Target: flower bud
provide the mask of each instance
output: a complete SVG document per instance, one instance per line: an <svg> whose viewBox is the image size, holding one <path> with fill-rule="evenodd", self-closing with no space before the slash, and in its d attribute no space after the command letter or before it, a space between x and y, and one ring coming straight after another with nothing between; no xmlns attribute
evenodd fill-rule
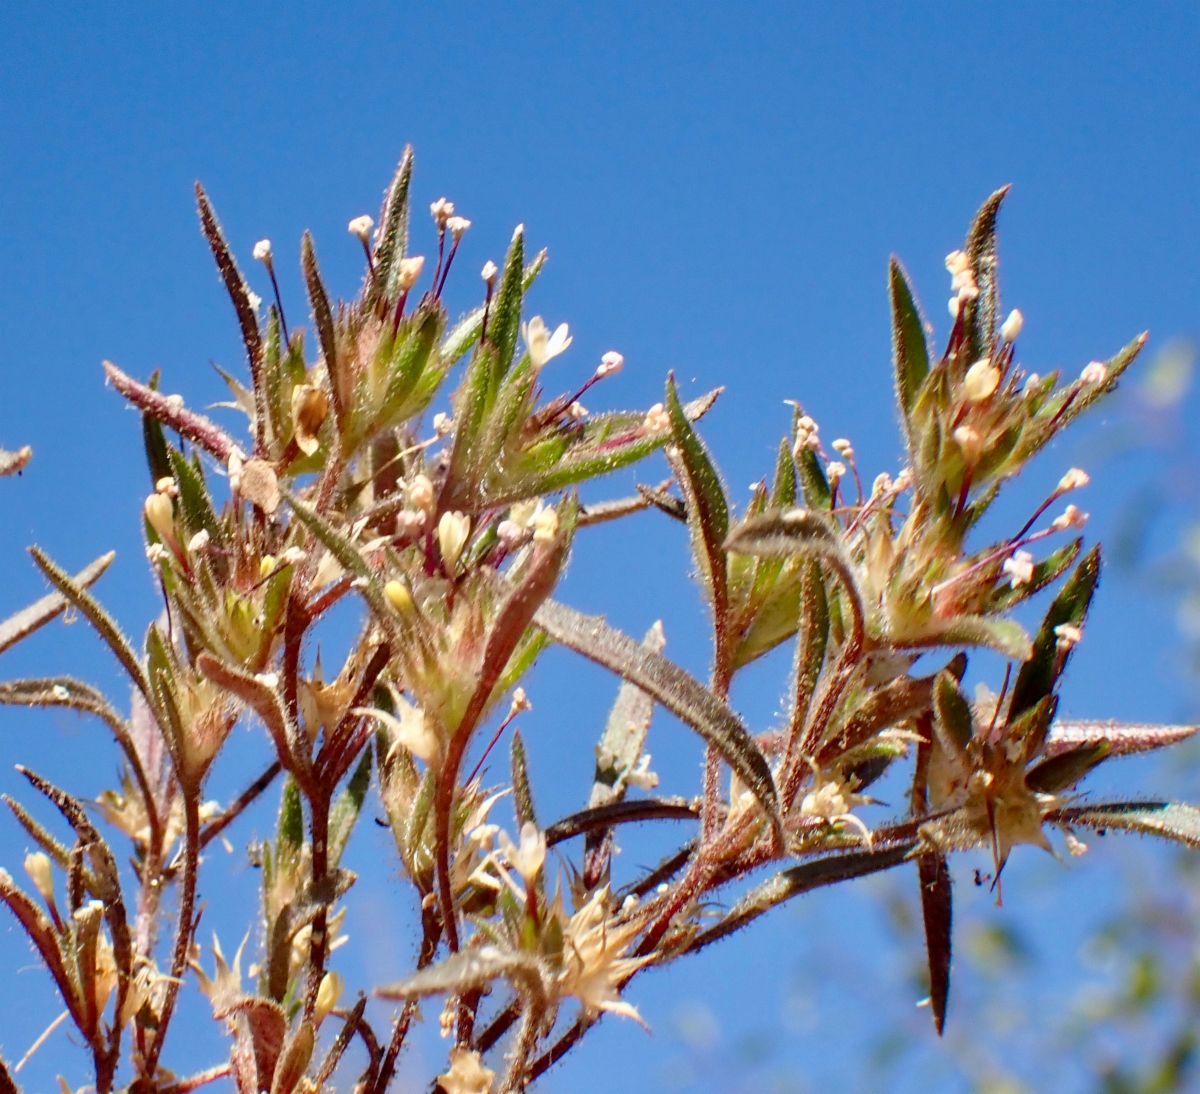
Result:
<svg viewBox="0 0 1200 1094"><path fill-rule="evenodd" d="M1060 495L1088 485L1091 477L1084 471L1077 468L1071 468L1060 480L1055 492Z"/></svg>
<svg viewBox="0 0 1200 1094"><path fill-rule="evenodd" d="M990 358L982 358L971 366L966 372L963 383L964 393L969 402L976 403L983 401L992 395L999 385L1001 377L999 369L991 362Z"/></svg>
<svg viewBox="0 0 1200 1094"><path fill-rule="evenodd" d="M267 577L274 569L276 565L276 559L273 555L267 554L260 559L259 574L260 580Z"/></svg>
<svg viewBox="0 0 1200 1094"><path fill-rule="evenodd" d="M156 492L173 498L178 496L178 488L175 479L169 476L158 479L155 485Z"/></svg>
<svg viewBox="0 0 1200 1094"><path fill-rule="evenodd" d="M1054 632L1056 636L1056 648L1058 652L1063 653L1067 652L1082 640L1082 628L1076 625L1065 623L1054 627Z"/></svg>
<svg viewBox="0 0 1200 1094"><path fill-rule="evenodd" d="M620 372L624 363L623 355L615 351L608 351L602 356L601 363L595 374L597 379L602 379Z"/></svg>
<svg viewBox="0 0 1200 1094"><path fill-rule="evenodd" d="M458 216L452 216L447 220L446 225L452 236L455 241L459 240L465 232L471 225L471 220Z"/></svg>
<svg viewBox="0 0 1200 1094"><path fill-rule="evenodd" d="M368 242L371 230L374 224L373 219L367 215L362 215L351 220L348 225L348 231L361 240L364 244Z"/></svg>
<svg viewBox="0 0 1200 1094"><path fill-rule="evenodd" d="M1082 529L1086 524L1090 514L1081 512L1075 504L1069 504L1061 515L1053 520L1051 529L1057 532L1065 531L1069 528Z"/></svg>
<svg viewBox="0 0 1200 1094"><path fill-rule="evenodd" d="M453 203L443 196L431 204L430 208L431 214L438 228L441 229L445 228L449 220L454 216L455 208Z"/></svg>
<svg viewBox="0 0 1200 1094"><path fill-rule="evenodd" d="M384 585L384 594L391 605L403 615L410 615L415 607L412 595L406 584L393 578Z"/></svg>
<svg viewBox="0 0 1200 1094"><path fill-rule="evenodd" d="M453 570L465 546L469 536L471 523L470 517L460 512L448 512L443 514L439 522L437 532L439 546L443 561L447 570Z"/></svg>
<svg viewBox="0 0 1200 1094"><path fill-rule="evenodd" d="M847 452L853 452L852 444L848 439L840 438L832 441L832 448L839 453L845 456Z"/></svg>
<svg viewBox="0 0 1200 1094"><path fill-rule="evenodd" d="M1000 331L1002 339L1007 345L1013 343L1020 334L1023 327L1024 320L1021 311L1017 309L1013 309L1003 323Z"/></svg>
<svg viewBox="0 0 1200 1094"><path fill-rule="evenodd" d="M253 250L253 259L269 264L273 257L271 247L270 239L262 239L255 244Z"/></svg>
<svg viewBox="0 0 1200 1094"><path fill-rule="evenodd" d="M527 536L527 530L516 522L510 519L504 519L497 527L497 535L501 543L510 551L521 544Z"/></svg>
<svg viewBox="0 0 1200 1094"><path fill-rule="evenodd" d="M413 256L415 257L402 259L400 263L398 284L401 291L408 291L417 281L422 271L425 260L423 256Z"/></svg>
<svg viewBox="0 0 1200 1094"><path fill-rule="evenodd" d="M962 452L965 461L969 466L973 466L977 463L982 451L982 440L978 432L970 426L961 426L954 430L953 437Z"/></svg>
<svg viewBox="0 0 1200 1094"><path fill-rule="evenodd" d="M662 403L655 403L648 411L643 421L642 428L644 432L659 432L669 430L671 426L670 418Z"/></svg>
<svg viewBox="0 0 1200 1094"><path fill-rule="evenodd" d="M26 855L24 867L35 887L49 906L54 900L54 889L51 862L48 856L41 852L34 852Z"/></svg>
<svg viewBox="0 0 1200 1094"><path fill-rule="evenodd" d="M1107 367L1104 363L1096 361L1092 361L1083 369L1080 375L1080 379L1085 383L1092 384L1102 384L1108 379L1108 371Z"/></svg>
<svg viewBox="0 0 1200 1094"><path fill-rule="evenodd" d="M336 1005L343 988L343 979L340 974L335 971L330 971L325 974L319 986L314 1010L313 1019L314 1026L319 1028L324 1019Z"/></svg>
<svg viewBox="0 0 1200 1094"><path fill-rule="evenodd" d="M164 543L172 544L176 542L173 520L173 507L170 497L161 493L154 493L146 498L144 509L145 516L149 524Z"/></svg>
<svg viewBox="0 0 1200 1094"><path fill-rule="evenodd" d="M210 546L211 538L210 534L206 529L202 529L191 537L187 545L188 552L192 554L196 554L204 552Z"/></svg>
<svg viewBox="0 0 1200 1094"><path fill-rule="evenodd" d="M482 268L481 275L482 279L490 286L494 284L497 276L498 270L494 262L489 259Z"/></svg>
<svg viewBox="0 0 1200 1094"><path fill-rule="evenodd" d="M1013 556L1004 561L1002 569L1003 573L1010 575L1010 583L1013 590L1032 581L1034 574L1033 556L1027 551L1020 550L1015 552Z"/></svg>
<svg viewBox="0 0 1200 1094"><path fill-rule="evenodd" d="M432 509L434 502L434 492L431 480L423 474L417 474L409 486L409 500L413 506L426 512Z"/></svg>

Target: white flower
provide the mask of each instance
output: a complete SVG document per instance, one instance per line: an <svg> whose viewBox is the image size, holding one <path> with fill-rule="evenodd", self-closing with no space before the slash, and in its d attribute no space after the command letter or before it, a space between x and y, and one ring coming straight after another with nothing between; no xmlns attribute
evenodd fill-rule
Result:
<svg viewBox="0 0 1200 1094"><path fill-rule="evenodd" d="M454 426L453 419L443 412L435 413L432 423L435 433L439 436L443 436L451 432Z"/></svg>
<svg viewBox="0 0 1200 1094"><path fill-rule="evenodd" d="M563 994L576 996L587 1012L608 1011L642 1022L634 1005L620 999L619 985L654 958L650 956L632 958L624 956L640 929L636 920L621 922L610 919L608 908L609 890L606 886L596 891L563 928L563 966L559 976L559 988Z"/></svg>
<svg viewBox="0 0 1200 1094"><path fill-rule="evenodd" d="M1102 384L1107 380L1108 374L1107 366L1103 362L1092 361L1083 369L1080 375L1080 379L1085 383L1092 384Z"/></svg>
<svg viewBox="0 0 1200 1094"><path fill-rule="evenodd" d="M535 543L547 543L552 542L557 534L559 525L558 515L555 509L550 506L539 511L533 520L533 539Z"/></svg>
<svg viewBox="0 0 1200 1094"><path fill-rule="evenodd" d="M231 493L239 493L245 457L241 450L235 447L230 452L227 462L227 471Z"/></svg>
<svg viewBox="0 0 1200 1094"><path fill-rule="evenodd" d="M455 1046L449 1051L450 1071L437 1076L439 1088L447 1094L490 1094L495 1072L483 1065L479 1052Z"/></svg>
<svg viewBox="0 0 1200 1094"><path fill-rule="evenodd" d="M362 215L351 220L348 225L348 231L360 239L363 243L367 243L374 223L373 219L367 215Z"/></svg>
<svg viewBox="0 0 1200 1094"><path fill-rule="evenodd" d="M1082 529L1088 520L1089 514L1081 512L1074 504L1069 504L1061 515L1052 521L1051 528L1057 532L1065 531L1069 528Z"/></svg>
<svg viewBox="0 0 1200 1094"><path fill-rule="evenodd" d="M343 979L337 971L330 971L325 974L319 986L313 1018L314 1026L319 1028L324 1019L336 1005L343 988Z"/></svg>
<svg viewBox="0 0 1200 1094"><path fill-rule="evenodd" d="M608 351L602 356L601 363L595 374L597 379L602 379L620 372L624 363L623 355L615 351Z"/></svg>
<svg viewBox="0 0 1200 1094"><path fill-rule="evenodd" d="M670 418L662 403L656 403L647 412L642 425L642 430L646 432L657 432L669 430L671 426Z"/></svg>
<svg viewBox="0 0 1200 1094"><path fill-rule="evenodd" d="M469 536L472 518L460 512L447 512L442 515L438 524L437 535L442 558L447 570L453 570L460 556Z"/></svg>
<svg viewBox="0 0 1200 1094"><path fill-rule="evenodd" d="M999 385L1001 378L1000 370L991 362L990 358L983 358L971 365L965 374L963 386L967 400L972 403L981 402L993 394Z"/></svg>
<svg viewBox="0 0 1200 1094"><path fill-rule="evenodd" d="M458 240L471 225L471 220L459 216L452 216L446 221L446 226L450 231L453 239Z"/></svg>
<svg viewBox="0 0 1200 1094"><path fill-rule="evenodd" d="M280 565L296 565L304 561L307 556L306 552L301 548L297 546L291 546L284 551L279 557L279 561Z"/></svg>
<svg viewBox="0 0 1200 1094"><path fill-rule="evenodd" d="M511 519L504 519L497 527L497 533L498 537L505 547L511 550L524 541L528 534L525 528Z"/></svg>
<svg viewBox="0 0 1200 1094"><path fill-rule="evenodd" d="M627 785L646 790L654 789L659 784L659 776L650 770L651 754L645 753L640 758L636 766L625 773L624 780Z"/></svg>
<svg viewBox="0 0 1200 1094"><path fill-rule="evenodd" d="M573 401L568 407L566 411L567 416L577 422L581 421L588 416L588 410L579 401Z"/></svg>
<svg viewBox="0 0 1200 1094"><path fill-rule="evenodd" d="M490 286L494 284L498 271L494 261L488 260L482 269L481 274L482 279Z"/></svg>
<svg viewBox="0 0 1200 1094"><path fill-rule="evenodd" d="M969 257L963 250L955 250L946 256L945 261L946 269L954 276L958 276L970 269L970 262Z"/></svg>
<svg viewBox="0 0 1200 1094"><path fill-rule="evenodd" d="M911 468L905 466L897 476L894 483L894 488L897 493L903 493L912 485L913 475Z"/></svg>
<svg viewBox="0 0 1200 1094"><path fill-rule="evenodd" d="M178 496L178 487L176 481L173 477L168 476L158 479L155 485L156 492L173 498Z"/></svg>
<svg viewBox="0 0 1200 1094"><path fill-rule="evenodd" d="M413 256L415 257L402 259L400 263L398 285L402 292L410 289L418 279L422 271L425 260L423 256Z"/></svg>
<svg viewBox="0 0 1200 1094"><path fill-rule="evenodd" d="M271 261L272 257L271 243L269 239L262 239L255 244L253 250L253 258L264 263Z"/></svg>
<svg viewBox="0 0 1200 1094"><path fill-rule="evenodd" d="M247 290L247 297L253 312L257 313L261 310L262 299L259 295L251 290Z"/></svg>
<svg viewBox="0 0 1200 1094"><path fill-rule="evenodd" d="M533 885L544 863L547 849L545 833L539 830L534 822L526 822L522 827L518 846L513 844L505 831L499 831L499 842L507 864L519 873L528 887Z"/></svg>
<svg viewBox="0 0 1200 1094"><path fill-rule="evenodd" d="M846 467L843 463L836 461L828 463L826 470L827 477L831 485L836 485L846 473Z"/></svg>
<svg viewBox="0 0 1200 1094"><path fill-rule="evenodd" d="M560 324L551 336L541 316L533 316L528 323L522 325L522 332L534 371L540 370L546 363L566 350L573 340L569 334L569 326L565 323Z"/></svg>
<svg viewBox="0 0 1200 1094"><path fill-rule="evenodd" d="M1065 623L1055 627L1054 632L1057 638L1056 649L1060 652L1066 652L1082 640L1082 629L1076 625Z"/></svg>
<svg viewBox="0 0 1200 1094"><path fill-rule="evenodd" d="M973 466L977 462L982 450L982 440L979 434L973 427L963 425L954 430L953 435L954 439L959 446L967 463Z"/></svg>
<svg viewBox="0 0 1200 1094"><path fill-rule="evenodd" d="M832 443L833 449L848 459L852 459L853 448L852 444L847 438L837 438Z"/></svg>
<svg viewBox="0 0 1200 1094"><path fill-rule="evenodd" d="M432 481L423 474L417 474L409 486L409 500L413 506L420 510L427 511L431 510L434 502L434 493Z"/></svg>
<svg viewBox="0 0 1200 1094"><path fill-rule="evenodd" d="M191 537L187 545L188 552L193 554L200 553L206 550L210 543L210 534L206 529L202 529Z"/></svg>
<svg viewBox="0 0 1200 1094"><path fill-rule="evenodd" d="M1014 555L1003 562L1002 573L1009 574L1011 587L1015 589L1032 581L1034 573L1033 557L1028 551L1018 550Z"/></svg>
<svg viewBox="0 0 1200 1094"><path fill-rule="evenodd" d="M1023 327L1024 320L1021 311L1017 309L1013 309L1003 323L1000 331L1003 341L1007 344L1013 343L1020 334Z"/></svg>
<svg viewBox="0 0 1200 1094"><path fill-rule="evenodd" d="M1087 486L1090 481L1090 476L1083 470L1076 468L1071 468L1060 480L1055 492L1059 495Z"/></svg>
<svg viewBox="0 0 1200 1094"><path fill-rule="evenodd" d="M959 297L956 295L949 298L947 306L949 313L953 319L957 319L961 304Z"/></svg>
<svg viewBox="0 0 1200 1094"><path fill-rule="evenodd" d="M153 565L157 565L163 561L168 557L168 553L165 547L160 543L154 543L147 546L145 553L147 558Z"/></svg>
<svg viewBox="0 0 1200 1094"><path fill-rule="evenodd" d="M432 763L438 752L438 738L429 726L422 710L410 704L400 696L393 696L396 711L395 715L374 707L353 708L350 713L366 717L372 717L382 722L393 733L392 749L402 746L428 764Z"/></svg>
<svg viewBox="0 0 1200 1094"><path fill-rule="evenodd" d="M170 497L164 493L154 493L147 497L144 506L146 520L164 543L171 544L175 542L175 535L173 521L173 507Z"/></svg>
<svg viewBox="0 0 1200 1094"><path fill-rule="evenodd" d="M454 215L455 209L454 204L443 196L431 204L430 208L431 214L438 228L441 229L445 227L450 219Z"/></svg>
<svg viewBox="0 0 1200 1094"><path fill-rule="evenodd" d="M1041 382L1041 378L1038 373L1034 372L1027 377L1024 388L1025 393L1033 393Z"/></svg>
<svg viewBox="0 0 1200 1094"><path fill-rule="evenodd" d="M879 497L889 492L895 487L892 478L888 473L882 472L875 478L872 488L872 497Z"/></svg>

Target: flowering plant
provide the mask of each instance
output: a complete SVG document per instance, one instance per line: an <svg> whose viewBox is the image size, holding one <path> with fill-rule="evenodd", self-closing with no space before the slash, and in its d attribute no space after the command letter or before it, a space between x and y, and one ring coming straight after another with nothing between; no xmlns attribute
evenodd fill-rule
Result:
<svg viewBox="0 0 1200 1094"><path fill-rule="evenodd" d="M1073 789L1101 761L1179 741L1194 729L1055 721L1058 683L1082 633L1101 563L1076 537L1039 559L1029 548L1086 522L1076 504L1038 522L1088 477L1074 468L1014 536L984 547L968 541L1001 487L1068 423L1111 390L1142 347L1142 337L1070 382L1023 372L1013 358L1022 315L1001 318L994 228L1004 190L983 205L961 250L950 255L952 333L937 357L900 263L890 266L895 376L907 465L864 486L850 441L823 442L817 423L797 406L773 473L737 515L695 425L717 393L684 405L669 375L663 403L635 413L588 414L579 399L624 363L608 352L580 392L543 399L543 369L571 345L570 331L521 314L545 254L528 259L519 227L502 265L483 268L484 302L452 325L441 297L468 222L444 198L432 206L438 258L422 292L426 260L408 252L411 153L406 150L379 214L350 222L367 260L362 290L352 302L332 303L308 234L301 246L312 333L287 325L268 240L254 247L275 294L264 317L200 187L200 221L242 329L250 383L227 378L250 426L241 441L174 397L106 362L109 382L141 412L153 490L143 505L147 552L166 609L135 647L91 591L112 555L71 576L35 546L30 553L56 591L0 626L0 652L71 607L95 628L133 684L128 717L94 687L65 676L0 683L0 703L68 707L103 720L124 756L125 776L92 807L22 768L31 785L66 819L74 838L62 843L20 803L7 802L37 848L24 863L41 903L0 870L0 897L31 938L93 1060L95 1089L178 1094L229 1074L242 1094L318 1091L359 1055L356 1091L386 1091L423 998L440 998L449 1058L435 1082L448 1094L522 1090L569 1051L606 1012L640 1020L625 988L639 973L705 947L809 889L916 862L924 913L934 1022L941 1031L949 990L952 852L990 847L996 888L1012 848L1061 834L1074 854L1080 828L1129 829L1200 845L1200 813L1188 805L1081 799ZM665 658L660 626L639 642L552 598L574 539L592 525L650 507L687 526L712 621L713 671L705 684ZM512 730L509 786L484 786L482 758L529 702L519 683L540 652L554 641L613 671L622 683L596 752L595 779L579 813L541 824L519 732ZM372 786L380 798L422 924L415 970L399 983L366 986L398 1005L386 1029L371 1025L363 993L345 1003L335 955L355 878L340 861ZM263 888L254 983L215 945L211 964L195 944L201 852L277 781L282 783L276 837L257 848ZM166 1051L178 994L195 982L232 1038L229 1060L186 1079L172 1073ZM656 798L645 740L656 706L695 729L707 752L696 800ZM783 724L753 733L727 702L735 674L786 641L795 645L792 697ZM205 779L241 718L262 724L275 760L224 808L204 801ZM613 830L670 818L695 821L695 835L648 874L614 877ZM353 595L363 602L361 630L336 678L327 683L305 642L332 606ZM604 505L582 505L573 488L663 449L674 481ZM886 769L913 759L907 813L872 830L857 811ZM1009 662L999 692L963 693L968 649L993 649ZM1016 605L1062 579L1034 636L1011 618ZM450 406L422 440L423 416L464 358ZM566 875L552 876L546 850L580 839ZM511 837L490 816L510 791L519 832ZM714 915L719 896L765 870L771 873ZM130 842L133 872L122 876L114 833ZM214 472L228 482L223 504L213 498ZM0 1062L0 1091L17 1088Z"/></svg>

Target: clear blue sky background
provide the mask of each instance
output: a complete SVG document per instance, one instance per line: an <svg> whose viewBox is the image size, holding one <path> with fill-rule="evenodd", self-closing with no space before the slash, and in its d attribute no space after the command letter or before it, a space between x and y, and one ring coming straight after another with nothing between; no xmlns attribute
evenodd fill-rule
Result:
<svg viewBox="0 0 1200 1094"><path fill-rule="evenodd" d="M293 323L303 314L297 258L300 232L311 227L329 280L346 296L356 291L362 257L344 225L377 202L404 143L416 146L415 208L446 193L473 222L449 296L453 307L473 303L483 260L499 257L516 222L552 256L532 303L552 323L569 320L577 341L547 379L566 388L588 375L602 351L619 348L628 364L594 404L643 407L657 400L670 367L689 392L728 387L704 428L739 501L766 470L788 421L784 398L800 398L830 436L851 436L867 477L898 467L885 284L887 254L901 254L943 339L949 286L941 259L960 242L975 207L999 184L1015 183L1001 221L1005 300L1027 315L1020 357L1030 369L1076 371L1148 327L1156 338L1195 330L1200 248L1197 212L1200 14L1185 4L344 4L332 5L6 5L0 13L0 445L33 444L37 456L23 479L2 482L0 610L15 609L44 591L22 549L35 540L72 568L111 547L119 553L102 595L136 635L159 609L142 553L138 512L146 487L138 421L102 383L102 357L142 377L161 366L165 386L199 405L224 397L210 361L241 367L236 327L196 224L191 182L203 179L246 266L254 240L271 237ZM899 1009L907 1016L916 997L901 954L869 910L869 886L777 913L757 931L632 990L655 1035L613 1020L542 1086L549 1091L732 1089L726 1066L684 1067L687 1041L760 1051L762 1089L823 1089ZM602 528L579 544L563 597L636 633L663 617L673 656L700 672L707 660L703 623L679 529L646 515L629 523L635 546ZM1073 715L1170 720L1186 711L1170 608L1119 577L1106 583L1065 699ZM527 730L543 812L549 818L582 802L611 681L556 652L537 670ZM408 914L385 833L367 823L352 850L363 896L342 961L352 986L400 976L412 955ZM32 797L9 764L18 760L88 797L112 780L115 755L95 725L12 710L0 716L0 789ZM0 916L0 1049L18 1058L59 1007L10 919ZM1005 914L1083 913L1104 901L1104 861L1064 870L1027 852L1013 865ZM79 624L6 655L3 676L70 670L125 693L100 645ZM201 934L217 926L229 950L243 933L257 878L242 856L215 854L204 879L234 895L208 906ZM677 725L662 724L652 748L668 792L694 792L700 752ZM738 689L735 700L756 727L770 724L786 688L778 658ZM1018 521L1081 453L1069 440L1047 452L1004 512ZM220 1059L220 1032L197 1004L171 1049L181 1070ZM49 1090L57 1071L83 1083L83 1057L60 1031L28 1070L31 1090ZM1085 502L1102 534L1139 471L1100 466ZM920 1022L915 1028L929 1083L960 1090L967 1070ZM242 733L211 791L225 799L268 752L258 733ZM1081 976L1069 928L1056 927L1048 945L1066 978ZM0 861L19 874L25 836L0 817ZM435 1068L443 1048L432 1037L410 1056L412 1090ZM850 970L859 987L828 995L821 982ZM821 950L820 939L855 942L853 961ZM237 831L242 841L269 828L269 808ZM627 847L626 869L660 849Z"/></svg>

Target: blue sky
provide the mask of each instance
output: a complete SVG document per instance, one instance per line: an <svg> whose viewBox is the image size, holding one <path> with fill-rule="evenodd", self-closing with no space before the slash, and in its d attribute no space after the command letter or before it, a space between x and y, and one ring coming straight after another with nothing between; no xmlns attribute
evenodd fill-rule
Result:
<svg viewBox="0 0 1200 1094"><path fill-rule="evenodd" d="M975 207L998 185L1014 183L1000 223L1005 300L1026 313L1020 356L1030 369L1075 371L1149 327L1155 340L1196 331L1200 245L1197 211L1200 15L1184 4L663 4L278 4L6 6L0 14L0 445L33 444L36 458L23 479L3 482L1 613L43 593L23 548L35 541L71 567L115 547L119 558L100 590L135 635L159 609L142 555L138 511L146 486L138 421L102 383L103 357L142 377L161 366L166 387L202 404L223 398L210 362L239 367L238 332L196 225L191 183L202 179L243 259L256 239L270 236L294 322L303 312L297 257L300 232L311 227L328 280L345 296L356 291L362 257L344 225L377 203L404 143L416 146L415 207L447 194L472 221L449 294L452 308L473 304L484 259L499 258L516 222L551 256L531 304L551 322L570 321L576 344L552 366L564 390L587 376L602 351L620 349L628 364L596 403L642 408L658 400L669 368L689 393L727 386L704 429L739 502L767 469L788 420L784 398L801 399L829 436L852 437L866 475L898 468L884 277L889 252L903 257L940 336L946 335L944 255L959 244ZM669 1089L681 1043L672 1030L701 1004L730 1044L746 1030L778 1026L794 982L821 964L802 923L860 924L866 970L894 961L859 889L823 898L634 991L656 1035L612 1021L544 1090L608 1090L599 1069L618 1052L631 1070L621 1090ZM685 537L648 515L629 523L631 542L604 528L579 544L562 597L636 633L663 617L672 656L699 672L707 659L699 597L688 581ZM1073 715L1168 720L1187 712L1170 606L1119 575L1106 582L1064 700ZM556 652L537 670L528 735L547 816L579 804L612 682ZM365 904L345 960L352 984L400 974L410 951L395 864L380 833L364 829L354 852ZM96 726L11 711L0 715L3 753L90 797L110 781L115 759ZM19 1058L58 1005L10 921L0 922L0 983L18 987L0 1002L0 1049ZM3 676L70 671L124 692L98 644L77 624L7 655ZM832 1004L773 1050L780 1071L817 1081L829 1044L854 1044ZM652 748L668 791L694 792L700 752L678 727L664 724ZM1084 449L1068 439L1047 452L1002 511L1018 522ZM1141 473L1136 466L1103 465L1083 502L1101 536ZM768 726L786 689L778 659L746 680L734 697L752 724ZM82 1058L61 1033L29 1068L30 1090L46 1090L59 1069L82 1082ZM221 1048L215 1025L195 1006L179 1067L212 1064ZM1055 877L1063 907L1091 906L1099 885L1089 866ZM221 852L208 876L252 902L255 874ZM231 946L246 921L223 901L205 914ZM24 834L0 818L0 861L19 871ZM855 1013L870 1028L872 999L912 988L893 977ZM266 744L247 732L235 754L257 764ZM220 798L239 784L232 758L211 789ZM30 797L6 761L0 789ZM1021 870L1015 868L1008 901L1019 916ZM629 478L593 489L593 498L627 490ZM266 834L269 810L243 826ZM1104 410L1087 429L1102 438Z"/></svg>

